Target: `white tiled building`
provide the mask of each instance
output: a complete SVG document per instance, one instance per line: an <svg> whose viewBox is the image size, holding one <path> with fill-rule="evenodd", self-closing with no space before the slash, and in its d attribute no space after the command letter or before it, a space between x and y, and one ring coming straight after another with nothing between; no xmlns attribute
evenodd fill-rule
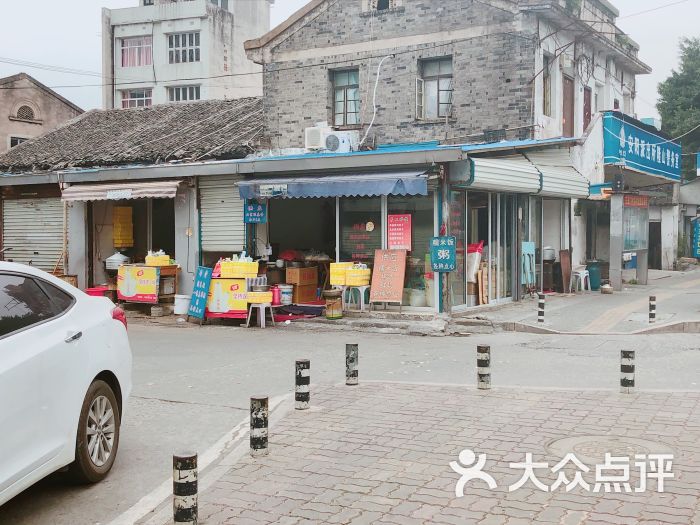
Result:
<svg viewBox="0 0 700 525"><path fill-rule="evenodd" d="M102 47L104 87L103 92L103 104L106 109L136 107L170 102L211 99L227 99L262 95L261 67L246 58L242 42L261 35L269 30L270 7L274 0L140 0L137 7L110 10L103 8L102 27L103 42Z"/></svg>

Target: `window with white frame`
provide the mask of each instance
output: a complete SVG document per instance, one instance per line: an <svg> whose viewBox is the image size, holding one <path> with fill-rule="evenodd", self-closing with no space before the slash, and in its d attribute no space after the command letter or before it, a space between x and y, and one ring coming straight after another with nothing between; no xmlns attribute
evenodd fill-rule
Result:
<svg viewBox="0 0 700 525"><path fill-rule="evenodd" d="M168 96L170 102L193 101L200 100L200 86L176 86L168 88Z"/></svg>
<svg viewBox="0 0 700 525"><path fill-rule="evenodd" d="M141 107L150 107L152 104L152 89L148 88L149 89L140 89L122 90L122 109Z"/></svg>
<svg viewBox="0 0 700 525"><path fill-rule="evenodd" d="M125 67L152 66L152 36L141 37L125 38L121 39L121 66Z"/></svg>
<svg viewBox="0 0 700 525"><path fill-rule="evenodd" d="M363 11L384 11L397 8L402 4L402 0L363 0Z"/></svg>
<svg viewBox="0 0 700 525"><path fill-rule="evenodd" d="M169 59L169 64L196 62L200 61L200 32L188 32L168 35Z"/></svg>
<svg viewBox="0 0 700 525"><path fill-rule="evenodd" d="M332 74L332 80L334 96L334 117L333 121L335 126L350 126L359 124L360 101L359 94L359 70L348 70L334 71Z"/></svg>
<svg viewBox="0 0 700 525"><path fill-rule="evenodd" d="M444 58L422 60L419 65L421 76L416 79L416 119L435 119L449 117L452 111L453 81L453 70L452 57L442 57Z"/></svg>

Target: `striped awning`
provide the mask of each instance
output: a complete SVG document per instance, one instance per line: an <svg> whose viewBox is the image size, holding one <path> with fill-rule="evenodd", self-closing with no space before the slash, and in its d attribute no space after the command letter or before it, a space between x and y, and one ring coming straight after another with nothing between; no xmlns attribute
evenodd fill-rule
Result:
<svg viewBox="0 0 700 525"><path fill-rule="evenodd" d="M136 181L120 183L104 184L77 184L64 189L62 193L62 201L92 201L115 200L124 200L146 198L175 198L181 180L169 180L167 181L143 182Z"/></svg>

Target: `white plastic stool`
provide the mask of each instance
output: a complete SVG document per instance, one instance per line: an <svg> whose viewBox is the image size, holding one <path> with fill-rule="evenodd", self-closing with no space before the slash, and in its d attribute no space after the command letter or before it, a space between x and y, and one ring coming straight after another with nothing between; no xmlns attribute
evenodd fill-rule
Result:
<svg viewBox="0 0 700 525"><path fill-rule="evenodd" d="M272 325L275 326L274 315L271 303L260 303L258 304L249 304L248 317L247 315L246 328L249 327L253 309L256 308L258 309L258 314L259 324L260 328L266 328L266 310L269 309Z"/></svg>
<svg viewBox="0 0 700 525"><path fill-rule="evenodd" d="M592 292L590 276L589 271L584 268L576 270L572 270L571 278L570 283L570 292L575 293L579 288L582 292L586 291L586 283L588 287L587 291Z"/></svg>
<svg viewBox="0 0 700 525"><path fill-rule="evenodd" d="M364 286L350 286L346 287L348 292L349 292L349 296L346 304L348 305L353 304L358 305L355 301L353 291L358 290L359 294L359 307L360 311L364 311L365 305L365 294L366 290L370 289L369 284Z"/></svg>

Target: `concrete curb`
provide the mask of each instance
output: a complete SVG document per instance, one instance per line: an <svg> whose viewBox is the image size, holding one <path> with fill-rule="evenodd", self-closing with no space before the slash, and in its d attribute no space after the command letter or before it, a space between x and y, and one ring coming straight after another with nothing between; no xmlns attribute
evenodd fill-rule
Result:
<svg viewBox="0 0 700 525"><path fill-rule="evenodd" d="M642 329L630 332L567 332L544 328L523 323L513 322L507 322L495 323L494 325L499 331L506 332L512 332L536 334L563 335L574 336L596 336L605 335L618 336L641 335L672 334L684 333L693 334L700 333L700 321L684 321L670 323L649 328Z"/></svg>

